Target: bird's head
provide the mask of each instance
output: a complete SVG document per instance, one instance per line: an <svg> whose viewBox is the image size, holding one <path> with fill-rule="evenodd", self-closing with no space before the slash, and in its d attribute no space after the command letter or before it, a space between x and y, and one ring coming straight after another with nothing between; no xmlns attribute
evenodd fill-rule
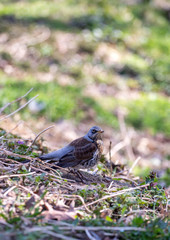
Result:
<svg viewBox="0 0 170 240"><path fill-rule="evenodd" d="M101 139L101 135L104 131L99 127L98 126L94 126L88 131L87 136L92 140L94 140Z"/></svg>

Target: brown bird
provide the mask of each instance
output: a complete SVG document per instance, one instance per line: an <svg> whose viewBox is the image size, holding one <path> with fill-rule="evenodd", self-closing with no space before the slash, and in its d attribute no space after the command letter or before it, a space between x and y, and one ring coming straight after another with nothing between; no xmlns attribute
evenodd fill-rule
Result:
<svg viewBox="0 0 170 240"><path fill-rule="evenodd" d="M42 160L46 160L44 161L49 162L53 161L57 163L55 164L60 167L66 168L70 167L76 169L80 169L91 168L95 166L100 158L103 150L103 143L102 138L101 136L104 131L99 127L97 126L93 126L88 132L86 135L73 141L69 144L61 149L55 151L48 154L43 155L39 157Z"/></svg>

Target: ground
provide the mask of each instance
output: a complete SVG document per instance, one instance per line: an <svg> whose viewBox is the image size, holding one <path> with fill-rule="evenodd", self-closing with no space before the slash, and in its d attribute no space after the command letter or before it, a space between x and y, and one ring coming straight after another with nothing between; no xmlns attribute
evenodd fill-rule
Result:
<svg viewBox="0 0 170 240"><path fill-rule="evenodd" d="M155 0L145 1L125 1L97 0L93 1L57 0L48 1L32 0L2 0L0 4L0 124L1 130L0 149L1 187L0 230L6 239L14 238L21 239L36 239L41 232L42 239L50 238L68 239L70 232L74 238L81 239L137 239L168 239L167 227L168 189L169 184L170 130L170 103L169 96L170 90L169 77L170 47L169 0L159 1ZM81 184L80 179L72 176L74 182L66 181L64 173L52 170L46 172L46 167L36 158L37 154L58 149L76 138L84 135L92 125L100 125L104 130L104 152L101 160L97 167L100 178L88 180ZM38 93L38 96L30 104L14 115L2 120L6 116L25 104ZM38 133L52 125L55 125L40 136L26 154L26 150ZM32 162L22 165L27 158ZM30 93L24 97L15 101L27 93L31 89ZM136 228L125 231L126 227ZM114 180L111 185L109 177ZM27 234L31 228L33 233ZM138 186L140 189L130 189ZM112 161L112 172L110 165Z"/></svg>

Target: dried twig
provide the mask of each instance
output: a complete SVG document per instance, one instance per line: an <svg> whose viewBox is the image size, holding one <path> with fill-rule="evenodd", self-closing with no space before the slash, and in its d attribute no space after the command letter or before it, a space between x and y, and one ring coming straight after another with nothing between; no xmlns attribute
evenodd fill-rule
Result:
<svg viewBox="0 0 170 240"><path fill-rule="evenodd" d="M96 240L96 238L92 236L90 232L88 232L90 231L86 229L86 231L85 229L86 234L90 240Z"/></svg>
<svg viewBox="0 0 170 240"><path fill-rule="evenodd" d="M3 164L10 165L8 166L13 165L11 166L15 165L20 166L22 165L23 167L23 163L21 163L17 161L10 158L0 158L0 160L3 160ZM27 163L24 163L24 165L27 165ZM4 163L4 161L5 161L5 162ZM7 163L8 162L10 163Z"/></svg>
<svg viewBox="0 0 170 240"><path fill-rule="evenodd" d="M111 181L111 183L109 185L108 190L110 190L113 184L113 181Z"/></svg>
<svg viewBox="0 0 170 240"><path fill-rule="evenodd" d="M40 196L36 194L31 190L19 184L19 185L16 186L26 191L27 192L28 192L32 195L39 198L37 199L40 199Z"/></svg>
<svg viewBox="0 0 170 240"><path fill-rule="evenodd" d="M133 231L146 231L146 229L145 228L137 227L128 227L130 226L124 227L120 227L102 226L98 226L100 227L94 226L78 226L74 225L59 221L52 220L50 222L58 226L59 230L69 230L76 231L74 230L81 231L100 231L100 230L116 232ZM53 229L53 227L51 226L41 226L43 227L37 226L32 227L34 228L25 229L25 233L35 232L38 231L43 232L48 234L48 231L52 231ZM75 238L73 238L62 235L63 236L62 239L70 240L74 239L75 240ZM58 234L57 232L56 234Z"/></svg>
<svg viewBox="0 0 170 240"><path fill-rule="evenodd" d="M83 198L84 197L82 197L78 195L68 195L64 194L61 196L65 197L74 198L79 198L81 201L84 207L88 213L91 213L92 211L88 209Z"/></svg>
<svg viewBox="0 0 170 240"><path fill-rule="evenodd" d="M4 196L6 196L6 195L17 187L15 184L14 186L10 187L6 192L5 190Z"/></svg>
<svg viewBox="0 0 170 240"><path fill-rule="evenodd" d="M22 123L24 122L21 120L16 124L16 126L11 129L2 136L1 135L0 139L3 138L3 140L5 136L6 136L14 130ZM11 139L10 138L10 140L11 140ZM16 140L16 139L15 138L15 140Z"/></svg>
<svg viewBox="0 0 170 240"><path fill-rule="evenodd" d="M168 212L169 201L168 197L167 199L165 211Z"/></svg>
<svg viewBox="0 0 170 240"><path fill-rule="evenodd" d="M116 177L112 177L113 180L121 179L131 182L136 186L138 185L135 181L126 177L122 176L118 176Z"/></svg>
<svg viewBox="0 0 170 240"><path fill-rule="evenodd" d="M119 110L118 113L119 126L120 126L121 133L125 143L126 151L128 158L132 161L136 160L135 159L134 153L133 152L131 143L131 139L129 135L128 131L126 127L123 112L122 114L121 110Z"/></svg>
<svg viewBox="0 0 170 240"><path fill-rule="evenodd" d="M41 172L46 174L50 176L55 179L55 182L56 180L59 184L63 183L67 183L66 182L68 179L64 178L60 177L61 176L56 176L53 174L43 170L39 168L32 165L31 164L31 169L33 169L33 170ZM76 181L72 180L69 179L69 181L74 182ZM63 187L67 188L66 187L66 186L63 185ZM70 190L70 186L68 189Z"/></svg>
<svg viewBox="0 0 170 240"><path fill-rule="evenodd" d="M39 133L38 134L33 141L29 147L26 151L25 153L27 153L35 142L40 135L49 129L55 126L56 125L51 125L53 126L50 126L47 128L43 130Z"/></svg>
<svg viewBox="0 0 170 240"><path fill-rule="evenodd" d="M132 172L134 168L137 164L141 158L142 157L138 157L134 162L130 169L129 170L127 175L128 175Z"/></svg>
<svg viewBox="0 0 170 240"><path fill-rule="evenodd" d="M110 177L112 174L112 169L113 171L112 165L112 161L111 152L112 142L110 140L109 147L109 154L110 168Z"/></svg>
<svg viewBox="0 0 170 240"><path fill-rule="evenodd" d="M13 225L6 222L5 220L1 219L0 220L0 224L6 225L7 226L11 228L13 228ZM2 234L2 230L1 233ZM2 236L3 236L4 235L2 235Z"/></svg>
<svg viewBox="0 0 170 240"><path fill-rule="evenodd" d="M15 177L21 177L35 174L37 172L31 172L29 173L22 174L18 174L6 175L0 176L0 179L8 178Z"/></svg>
<svg viewBox="0 0 170 240"><path fill-rule="evenodd" d="M121 227L104 226L77 226L63 222L59 221L52 221L53 224L57 223L56 224L58 225L59 229L64 230L68 229L72 230L85 231L85 230L92 231L98 231L102 230L107 231L118 231L122 232L127 231L146 231L146 229L138 227L127 227L129 226Z"/></svg>
<svg viewBox="0 0 170 240"><path fill-rule="evenodd" d="M6 116L1 118L0 121L2 121L10 117L22 109L26 106L36 98L39 96L37 95L32 98L27 102L19 108L13 112Z"/></svg>
<svg viewBox="0 0 170 240"><path fill-rule="evenodd" d="M30 161L32 161L36 159L29 156L18 154L12 152L7 150L5 150L1 148L0 147L0 151L3 151L6 155L7 157L7 155L10 156L18 157L28 159Z"/></svg>
<svg viewBox="0 0 170 240"><path fill-rule="evenodd" d="M35 226L32 228L25 229L24 233L27 234L27 233L36 232L41 232L52 236L59 239L68 240L79 240L76 238L70 237L70 236L68 237L62 234L53 232L52 230L54 230L52 226L41 226L43 227L37 226Z"/></svg>
<svg viewBox="0 0 170 240"><path fill-rule="evenodd" d="M13 104L14 103L19 101L28 95L33 89L32 87L26 94L20 97L13 101L6 104L1 108L0 109L0 114L9 106Z"/></svg>
<svg viewBox="0 0 170 240"><path fill-rule="evenodd" d="M127 231L146 231L146 229L138 227L114 227L102 226L98 227L92 226L73 226L72 229L75 230L82 231L80 230L84 231L87 230L98 231L103 230L108 231L106 230L111 231L118 231L122 232ZM60 227L61 230L69 229L69 227Z"/></svg>
<svg viewBox="0 0 170 240"><path fill-rule="evenodd" d="M55 237L59 239L68 240L79 240L77 238L69 237L71 236L66 236L60 233L54 233L56 232L42 230L42 232L51 236Z"/></svg>
<svg viewBox="0 0 170 240"><path fill-rule="evenodd" d="M111 149L111 155L113 156L120 150L127 145L124 143L126 142L122 141L118 143ZM108 155L107 154L107 156L108 156Z"/></svg>

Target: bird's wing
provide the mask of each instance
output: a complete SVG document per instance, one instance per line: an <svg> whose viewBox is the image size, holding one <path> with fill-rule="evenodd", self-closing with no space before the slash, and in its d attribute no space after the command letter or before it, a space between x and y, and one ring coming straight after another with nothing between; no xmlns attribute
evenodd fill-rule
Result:
<svg viewBox="0 0 170 240"><path fill-rule="evenodd" d="M77 139L77 140L74 144L75 148L74 151L74 155L76 159L85 160L91 159L92 158L94 153L97 149L97 145L93 142L89 142L88 140L84 138L79 138L81 139Z"/></svg>
<svg viewBox="0 0 170 240"><path fill-rule="evenodd" d="M74 167L78 165L79 165L79 163L90 160L92 157L93 159L94 154L97 149L96 143L90 142L84 138L79 138L70 143L69 147L70 146L74 147L74 150L67 154L66 154L60 159L58 164L57 165L64 168L65 167Z"/></svg>
<svg viewBox="0 0 170 240"><path fill-rule="evenodd" d="M74 155L71 153L69 154L68 154L62 157L57 164L57 166L65 168L70 167L74 167L78 165L80 161L81 160L76 159Z"/></svg>
<svg viewBox="0 0 170 240"><path fill-rule="evenodd" d="M41 160L52 160L56 161L54 160L59 160L65 155L66 155L74 150L74 147L69 145L68 145L64 147L63 148L56 151L54 151L50 153L43 155L39 157Z"/></svg>

